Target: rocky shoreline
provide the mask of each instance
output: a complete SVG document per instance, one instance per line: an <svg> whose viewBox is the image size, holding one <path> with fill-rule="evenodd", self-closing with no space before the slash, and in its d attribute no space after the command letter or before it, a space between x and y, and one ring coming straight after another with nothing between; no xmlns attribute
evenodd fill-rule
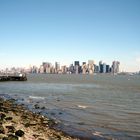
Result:
<svg viewBox="0 0 140 140"><path fill-rule="evenodd" d="M12 99L6 100L0 97L0 140L78 140L78 138L73 138L69 136L67 136L63 133L53 129L53 126L57 123L53 120L47 118L38 114L32 112L25 108L24 106L16 104L14 99Z"/></svg>

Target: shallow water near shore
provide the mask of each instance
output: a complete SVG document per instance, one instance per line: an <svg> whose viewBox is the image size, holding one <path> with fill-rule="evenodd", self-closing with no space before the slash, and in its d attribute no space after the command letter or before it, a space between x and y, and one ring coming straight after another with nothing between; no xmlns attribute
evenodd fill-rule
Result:
<svg viewBox="0 0 140 140"><path fill-rule="evenodd" d="M58 122L57 129L62 130L70 135L73 135L85 139L98 139L108 138L126 140L140 139L140 75L131 76L125 75L126 76L116 75L117 76L109 75L93 75L95 76L87 75L59 75L37 74L38 75L29 74L27 82L0 82L0 94L10 95L12 97L18 99L18 103L25 104L33 111L38 112L43 115L45 115L56 120ZM33 107L37 103L38 108Z"/></svg>

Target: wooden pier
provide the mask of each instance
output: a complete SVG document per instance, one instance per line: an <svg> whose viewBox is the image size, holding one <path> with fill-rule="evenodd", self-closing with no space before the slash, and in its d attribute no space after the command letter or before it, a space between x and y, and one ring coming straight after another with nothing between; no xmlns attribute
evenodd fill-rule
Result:
<svg viewBox="0 0 140 140"><path fill-rule="evenodd" d="M0 74L0 82L3 81L27 81L27 77L26 74L21 73L19 74Z"/></svg>

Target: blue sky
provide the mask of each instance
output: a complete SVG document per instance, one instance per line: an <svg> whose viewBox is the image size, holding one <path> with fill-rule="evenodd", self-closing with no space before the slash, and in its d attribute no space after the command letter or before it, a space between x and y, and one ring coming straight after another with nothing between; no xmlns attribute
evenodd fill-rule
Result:
<svg viewBox="0 0 140 140"><path fill-rule="evenodd" d="M101 60L109 64L111 64L113 60L119 60L121 64L121 70L126 71L136 71L140 70L140 4L140 0L0 0L0 68L7 67L13 67L11 66L22 67L32 65L40 65L44 61L48 61L54 63L56 60L62 64L71 64L74 60L85 61L91 59L95 60L96 65Z"/></svg>

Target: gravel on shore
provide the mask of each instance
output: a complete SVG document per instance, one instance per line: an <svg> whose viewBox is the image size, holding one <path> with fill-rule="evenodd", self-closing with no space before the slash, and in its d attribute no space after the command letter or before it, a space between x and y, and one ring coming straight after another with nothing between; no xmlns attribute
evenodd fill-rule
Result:
<svg viewBox="0 0 140 140"><path fill-rule="evenodd" d="M53 125L56 125L56 122L53 120L49 119L45 117L34 113L25 108L21 105L17 105L13 99L8 100L4 100L4 99L0 97L0 140L78 140L77 138L73 138L69 136L67 136L62 132L57 131L52 128Z"/></svg>

